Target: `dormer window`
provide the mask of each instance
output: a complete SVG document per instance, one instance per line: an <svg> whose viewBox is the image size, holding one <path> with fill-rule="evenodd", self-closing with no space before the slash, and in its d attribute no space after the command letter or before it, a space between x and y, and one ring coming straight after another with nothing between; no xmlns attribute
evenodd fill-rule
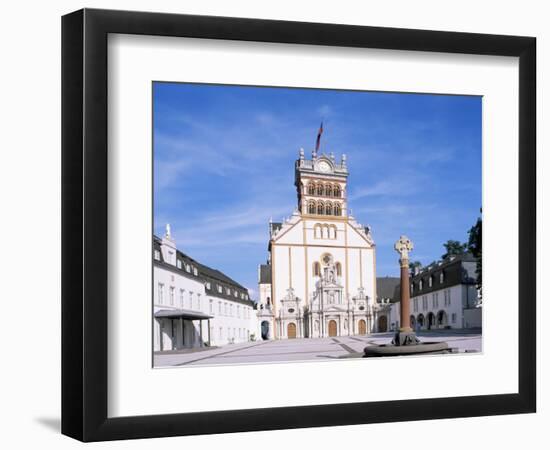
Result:
<svg viewBox="0 0 550 450"><path fill-rule="evenodd" d="M433 276L430 276L429 279L429 287L432 287L433 283Z"/></svg>
<svg viewBox="0 0 550 450"><path fill-rule="evenodd" d="M206 284L205 284L207 289L210 290L211 288L211 284L210 282L206 282Z"/></svg>
<svg viewBox="0 0 550 450"><path fill-rule="evenodd" d="M220 285L217 286L218 293L222 293L222 286Z"/></svg>
<svg viewBox="0 0 550 450"><path fill-rule="evenodd" d="M422 290L423 286L423 282L421 279L419 282L419 290Z"/></svg>
<svg viewBox="0 0 550 450"><path fill-rule="evenodd" d="M185 268L188 273L192 272L191 271L191 266L188 264L186 264Z"/></svg>
<svg viewBox="0 0 550 450"><path fill-rule="evenodd" d="M158 250L154 250L154 258L155 260L159 260L160 262L160 251Z"/></svg>
<svg viewBox="0 0 550 450"><path fill-rule="evenodd" d="M182 261L178 259L177 262L177 267L178 269L182 269Z"/></svg>
<svg viewBox="0 0 550 450"><path fill-rule="evenodd" d="M193 274L196 276L198 276L198 270L195 266L193 269Z"/></svg>
<svg viewBox="0 0 550 450"><path fill-rule="evenodd" d="M445 277L444 272L441 272L439 278L440 283L441 285L444 281Z"/></svg>

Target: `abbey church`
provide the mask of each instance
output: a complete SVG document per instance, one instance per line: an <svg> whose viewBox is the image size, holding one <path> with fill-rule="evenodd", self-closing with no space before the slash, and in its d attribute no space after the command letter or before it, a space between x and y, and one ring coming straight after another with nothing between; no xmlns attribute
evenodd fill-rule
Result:
<svg viewBox="0 0 550 450"><path fill-rule="evenodd" d="M308 160L302 148L295 163L295 183L297 194L297 207L290 217L279 223L269 222L268 264L259 265L259 303L257 312L263 339L276 339L365 335L373 330L373 308L376 298L376 259L375 246L369 227L360 224L351 216L348 203L347 186L349 173L345 154L338 162L333 155L318 154L316 149Z"/></svg>

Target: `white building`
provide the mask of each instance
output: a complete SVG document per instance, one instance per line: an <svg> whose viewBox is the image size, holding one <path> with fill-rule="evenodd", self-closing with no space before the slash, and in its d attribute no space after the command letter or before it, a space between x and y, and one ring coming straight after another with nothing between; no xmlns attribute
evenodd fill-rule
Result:
<svg viewBox="0 0 550 450"><path fill-rule="evenodd" d="M168 225L163 239L153 237L153 305L154 351L164 351L209 346L217 346L248 341L256 338L258 330L257 319L254 302L250 300L248 290L222 273L199 263L177 249Z"/></svg>
<svg viewBox="0 0 550 450"><path fill-rule="evenodd" d="M453 329L468 328L482 328L482 310L476 285L476 259L470 254L463 254L449 257L422 269L412 276L410 283L411 294L410 303L410 320L412 328L423 330L449 328ZM390 321L392 329L397 329L399 325L400 309L399 297L396 296L397 302L392 304Z"/></svg>
<svg viewBox="0 0 550 450"><path fill-rule="evenodd" d="M355 335L370 333L373 328L373 311L376 295L376 264L375 245L369 228L358 223L352 216L348 207L347 192L348 171L345 154L338 163L332 155L318 155L314 150L311 160L305 159L303 148L295 165L295 184L297 191L297 206L292 216L279 223L270 222L269 255L267 263L259 267L259 297L258 317L262 338L275 339Z"/></svg>

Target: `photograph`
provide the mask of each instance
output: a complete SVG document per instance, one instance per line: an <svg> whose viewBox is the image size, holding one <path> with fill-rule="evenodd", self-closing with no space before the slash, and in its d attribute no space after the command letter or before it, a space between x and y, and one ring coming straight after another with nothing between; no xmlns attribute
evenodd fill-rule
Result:
<svg viewBox="0 0 550 450"><path fill-rule="evenodd" d="M231 85L153 81L152 86L153 223L152 238L152 361L155 368L326 361L337 361L352 358L451 355L482 352L482 96Z"/></svg>

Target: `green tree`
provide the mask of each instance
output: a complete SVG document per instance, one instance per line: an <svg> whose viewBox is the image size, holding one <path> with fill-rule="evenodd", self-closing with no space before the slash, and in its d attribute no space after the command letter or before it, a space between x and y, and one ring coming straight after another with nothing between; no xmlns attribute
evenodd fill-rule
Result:
<svg viewBox="0 0 550 450"><path fill-rule="evenodd" d="M443 244L444 248L445 248L446 252L443 256L442 254L442 259L444 259L448 257L449 256L456 255L460 255L465 253L467 249L467 244L465 243L460 243L459 241L453 240L448 240L447 242Z"/></svg>
<svg viewBox="0 0 550 450"><path fill-rule="evenodd" d="M482 220L480 216L477 220L475 225L470 228L469 233L468 250L476 259L476 284L478 289L481 297L482 281Z"/></svg>
<svg viewBox="0 0 550 450"><path fill-rule="evenodd" d="M414 275L415 273L415 269L421 269L422 267L422 263L419 261L413 261L409 263L409 268L411 275Z"/></svg>

